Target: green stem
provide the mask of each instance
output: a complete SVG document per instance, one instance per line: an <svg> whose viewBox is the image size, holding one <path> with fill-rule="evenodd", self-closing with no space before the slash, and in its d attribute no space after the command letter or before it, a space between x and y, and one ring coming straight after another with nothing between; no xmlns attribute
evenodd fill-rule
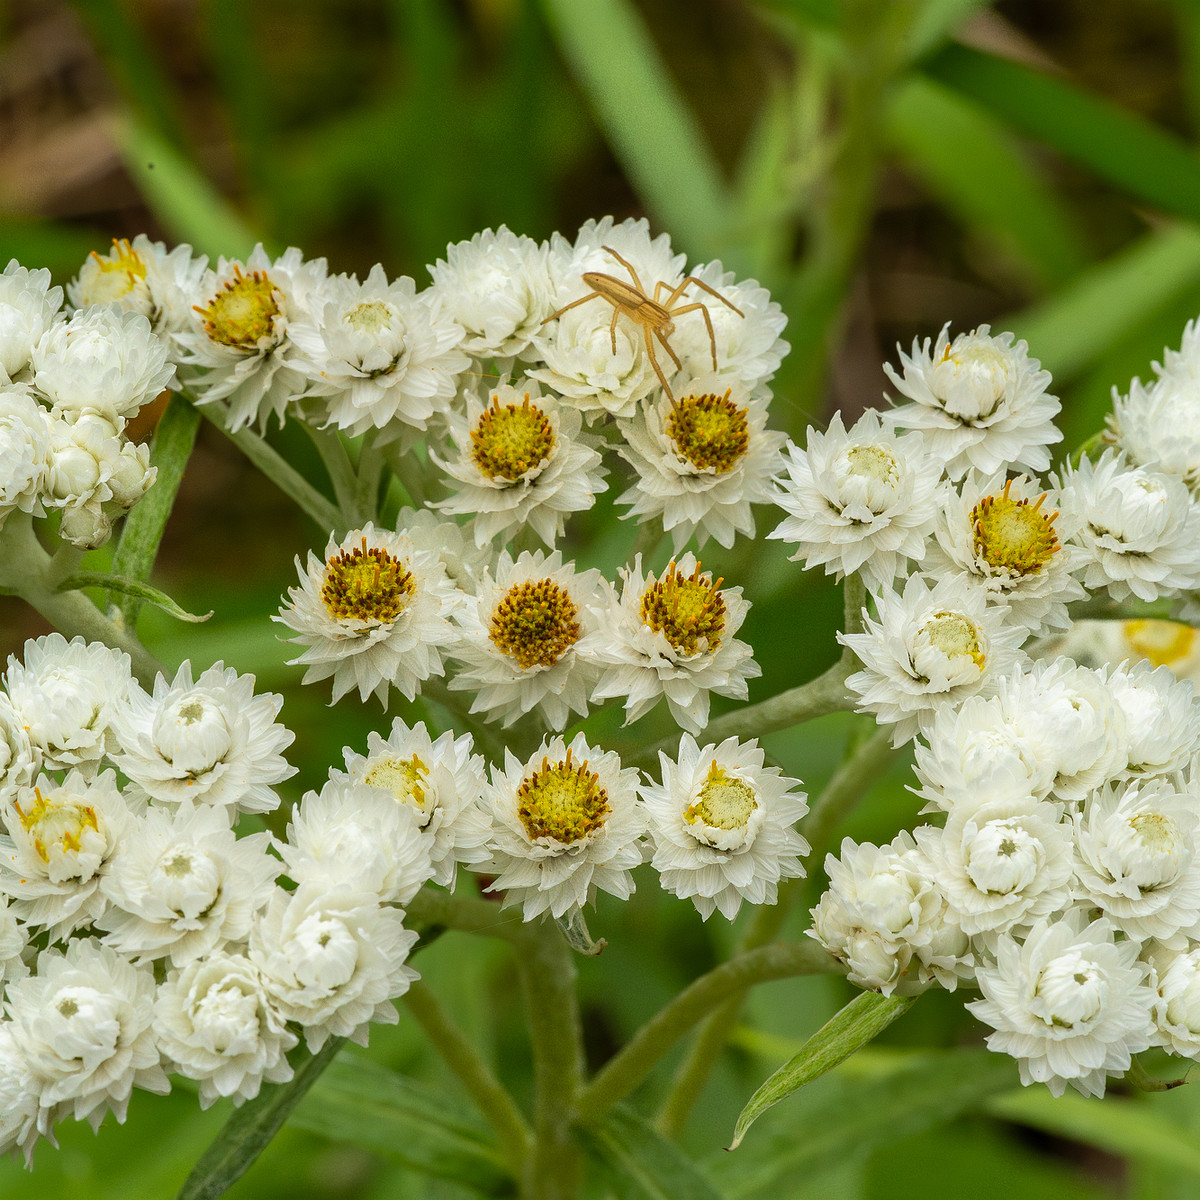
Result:
<svg viewBox="0 0 1200 1200"><path fill-rule="evenodd" d="M166 673L165 669L131 632L105 616L86 595L79 591L58 592L59 566L37 538L29 515L17 512L10 515L0 534L0 586L9 588L27 602L68 638L80 635L89 641L98 641L129 654L134 675L146 688L151 688L157 674Z"/></svg>
<svg viewBox="0 0 1200 1200"><path fill-rule="evenodd" d="M426 504L427 495L419 461L414 453L401 451L395 443L385 448L387 464L406 492L412 504L419 508Z"/></svg>
<svg viewBox="0 0 1200 1200"><path fill-rule="evenodd" d="M870 785L892 762L891 726L877 728L854 748L853 753L838 768L821 794L813 803L800 828L815 851L821 851L849 808L863 796Z"/></svg>
<svg viewBox="0 0 1200 1200"><path fill-rule="evenodd" d="M404 1002L428 1038L492 1126L503 1144L514 1174L519 1177L529 1154L532 1132L508 1091L504 1088L426 984L416 981L404 996Z"/></svg>
<svg viewBox="0 0 1200 1200"><path fill-rule="evenodd" d="M341 518L335 529L339 534L351 528L360 527L363 522L359 506L359 480L343 437L335 427L319 428L304 422L303 428L316 447L332 483Z"/></svg>
<svg viewBox="0 0 1200 1200"><path fill-rule="evenodd" d="M530 927L518 963L532 1046L535 1093L534 1110L535 1141L522 1178L521 1200L569 1200L576 1195L580 1169L579 1154L570 1134L584 1072L581 1024L575 987L576 971L573 953L556 925L546 921Z"/></svg>
<svg viewBox="0 0 1200 1200"><path fill-rule="evenodd" d="M439 926L458 931L487 935L511 942L523 942L526 934L519 910L511 908L502 911L500 902L457 894L427 886L415 895L406 909L406 922L413 927Z"/></svg>
<svg viewBox="0 0 1200 1200"><path fill-rule="evenodd" d="M382 473L385 462L385 450L377 445L373 437L369 434L364 438L357 463L356 507L364 521L379 522L379 498Z"/></svg>
<svg viewBox="0 0 1200 1200"><path fill-rule="evenodd" d="M631 567L638 554L643 555L647 565L652 564L654 553L663 537L663 532L659 523L652 519L640 524L626 561Z"/></svg>
<svg viewBox="0 0 1200 1200"><path fill-rule="evenodd" d="M250 461L306 514L322 530L328 533L338 528L341 520L338 508L315 488L272 447L261 437L247 427L231 433L223 422L224 406L217 403L206 403L200 407L200 412L240 449Z"/></svg>
<svg viewBox="0 0 1200 1200"><path fill-rule="evenodd" d="M703 975L677 995L639 1029L621 1051L606 1064L579 1098L577 1117L580 1121L596 1121L612 1106L630 1093L682 1035L727 999L759 983L802 975L845 972L843 967L815 942L772 944L742 953Z"/></svg>

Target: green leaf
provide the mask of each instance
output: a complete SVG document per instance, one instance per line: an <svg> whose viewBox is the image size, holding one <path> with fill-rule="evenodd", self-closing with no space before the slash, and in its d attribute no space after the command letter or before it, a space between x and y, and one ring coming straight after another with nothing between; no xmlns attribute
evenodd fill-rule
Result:
<svg viewBox="0 0 1200 1200"><path fill-rule="evenodd" d="M959 45L947 46L924 64L924 72L978 101L1013 126L1062 152L1143 202L1191 220L1200 220L1200 160L1186 143L1158 127L1064 81L1019 64Z"/></svg>
<svg viewBox="0 0 1200 1200"><path fill-rule="evenodd" d="M618 1105L598 1123L575 1131L588 1156L600 1166L619 1200L721 1200L721 1194L695 1164L675 1145L659 1135L648 1122L627 1106Z"/></svg>
<svg viewBox="0 0 1200 1200"><path fill-rule="evenodd" d="M983 1110L994 1116L1099 1147L1109 1154L1125 1155L1200 1176L1200 1149L1193 1131L1172 1120L1149 1104L1109 1097L1102 1100L1084 1097L1070 1091L1056 1099L1046 1088L1035 1086L1007 1092L987 1102Z"/></svg>
<svg viewBox="0 0 1200 1200"><path fill-rule="evenodd" d="M202 1155L178 1194L177 1200L215 1200L239 1179L258 1157L296 1106L343 1046L345 1038L333 1038L317 1054L306 1057L288 1083L264 1086L257 1097L236 1109L214 1141Z"/></svg>
<svg viewBox="0 0 1200 1200"><path fill-rule="evenodd" d="M177 620L194 623L201 623L211 619L212 611L201 615L190 613L162 591L142 581L107 572L82 571L63 578L56 589L60 593L88 587L97 587L131 597L138 601L151 603Z"/></svg>
<svg viewBox="0 0 1200 1200"><path fill-rule="evenodd" d="M154 484L126 516L112 565L113 574L131 580L148 580L193 447L201 419L194 407L178 395L173 394L157 425L151 452L151 462L158 471ZM134 628L142 599L127 591L120 605L127 627Z"/></svg>
<svg viewBox="0 0 1200 1200"><path fill-rule="evenodd" d="M758 1139L735 1157L726 1156L716 1162L713 1171L731 1195L747 1200L787 1194L790 1182L807 1178L942 1123L976 1107L988 1097L1012 1087L1016 1067L1009 1058L981 1051L939 1051L917 1054L888 1054L880 1068L851 1072L848 1066L830 1075L802 1098L808 1105L796 1119L777 1122L768 1139Z"/></svg>
<svg viewBox="0 0 1200 1200"><path fill-rule="evenodd" d="M194 165L151 127L134 116L127 116L116 124L114 132L126 168L156 218L173 238L190 243L196 251L212 256L245 257L259 239L232 206Z"/></svg>
<svg viewBox="0 0 1200 1200"><path fill-rule="evenodd" d="M436 1091L360 1056L342 1058L331 1066L312 1093L294 1113L290 1125L336 1140L345 1141L393 1158L428 1175L456 1182L489 1196L513 1195L516 1186L497 1144L483 1128L447 1104Z"/></svg>
<svg viewBox="0 0 1200 1200"><path fill-rule="evenodd" d="M801 1051L765 1081L753 1095L738 1117L730 1150L738 1147L752 1123L767 1109L832 1068L869 1042L904 1012L913 1003L913 997L885 996L865 990L837 1013L807 1041Z"/></svg>
<svg viewBox="0 0 1200 1200"><path fill-rule="evenodd" d="M627 0L541 0L548 20L574 75L593 106L600 123L639 196L661 224L695 257L712 257L727 248L726 240L732 225L732 207L720 169L692 115L674 83L636 8Z"/></svg>
<svg viewBox="0 0 1200 1200"><path fill-rule="evenodd" d="M1001 241L1004 248L1016 254L1032 277L1043 285L1061 282L1082 268L1088 256L1077 231L1077 221L1034 171L1008 131L988 112L948 88L914 74L895 90L887 113L889 136L924 182L965 224Z"/></svg>

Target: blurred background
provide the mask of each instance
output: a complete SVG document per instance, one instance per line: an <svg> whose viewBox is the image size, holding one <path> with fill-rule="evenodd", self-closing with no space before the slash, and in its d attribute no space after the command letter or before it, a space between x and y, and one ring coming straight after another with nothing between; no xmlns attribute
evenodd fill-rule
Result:
<svg viewBox="0 0 1200 1200"><path fill-rule="evenodd" d="M376 262L423 285L448 244L501 224L540 240L601 215L645 216L695 262L714 258L769 287L788 313L792 353L776 381L775 424L792 432L882 401L884 360L945 324L1013 329L1056 378L1067 452L1101 428L1113 385L1124 390L1200 310L1200 3L1192 0L456 0L12 0L0 9L0 254L68 281L88 253L140 232L217 256L296 245L339 271L365 272ZM872 1083L872 1071L917 1047L979 1045L981 1033L954 996L930 995L842 1080L826 1080L770 1113L736 1156L719 1154L749 1091L850 994L838 983L819 979L760 988L683 1137L733 1196L948 1196L1160 1197L1196 1195L1200 1104L1182 1091L1099 1106L1012 1097L1013 1064L988 1094L927 1073L922 1113ZM326 541L206 422L164 544L155 581L192 611L215 611L208 625L180 627L148 611L142 634L164 663L227 661L287 697L282 719L297 731L295 797L391 718L346 701L328 710L320 687L303 692L268 619L294 575L293 558ZM669 995L729 950L734 935L654 890L650 877L630 905L602 905L592 927L610 940L603 959L581 963L592 1060L599 1062ZM0 1165L6 1198L171 1196L228 1113L222 1105L201 1116L187 1091L165 1099L136 1096L125 1128L62 1129L64 1149L39 1148L35 1174ZM752 699L808 678L833 659L841 600L825 579L802 576L776 542L704 557L755 603L745 631L766 671ZM404 1157L318 1136L320 1109L312 1099L231 1196L410 1197L472 1194L414 1175ZM525 1036L495 1000L513 989L505 954L445 937L418 961L467 1030L524 1086ZM772 753L816 794L862 722L839 716L768 739ZM917 813L901 761L835 834L886 841ZM454 1092L403 1015L400 1028L372 1032L375 1058ZM0 606L3 653L47 627L19 602ZM805 1129L839 1107L859 1118L844 1140L805 1145ZM321 482L320 468L304 437L287 428L271 439ZM633 745L667 731L655 715L624 732L600 720L613 745ZM612 523L611 500L581 524L580 553ZM668 1063L638 1100L648 1112L670 1080ZM797 934L822 883L817 866L810 895L790 919Z"/></svg>

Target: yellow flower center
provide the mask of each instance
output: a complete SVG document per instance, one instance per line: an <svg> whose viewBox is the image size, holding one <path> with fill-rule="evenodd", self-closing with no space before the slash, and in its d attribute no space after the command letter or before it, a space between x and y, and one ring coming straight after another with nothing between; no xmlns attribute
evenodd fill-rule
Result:
<svg viewBox="0 0 1200 1200"><path fill-rule="evenodd" d="M364 783L390 791L397 801L423 809L425 797L423 782L430 770L415 752L409 760L393 757L384 758L371 767L364 776Z"/></svg>
<svg viewBox="0 0 1200 1200"><path fill-rule="evenodd" d="M1059 512L1043 513L1041 509L1046 497L1045 492L1033 502L1025 499L1017 500L1010 496L1011 480L1006 482L1001 494L984 496L971 510L970 518L974 532L975 553L992 568L1021 576L1037 573L1061 548L1053 526Z"/></svg>
<svg viewBox="0 0 1200 1200"><path fill-rule="evenodd" d="M725 830L744 830L758 805L754 790L745 782L730 775L714 760L696 799L684 809L684 818L690 825L699 822L709 827Z"/></svg>
<svg viewBox="0 0 1200 1200"><path fill-rule="evenodd" d="M564 760L554 763L544 757L540 768L523 778L517 792L517 812L530 839L549 838L566 846L581 840L602 826L610 810L607 794L596 772L589 770L587 761L577 765L572 762L572 752L568 749Z"/></svg>
<svg viewBox="0 0 1200 1200"><path fill-rule="evenodd" d="M875 445L855 445L846 450L845 458L851 474L883 483L893 483L898 475L896 459L890 450L883 446Z"/></svg>
<svg viewBox="0 0 1200 1200"><path fill-rule="evenodd" d="M263 339L274 339L276 323L282 313L280 303L283 295L264 270L245 274L235 263L232 279L226 281L207 307L193 306L203 318L205 331L211 340L238 350L256 351Z"/></svg>
<svg viewBox="0 0 1200 1200"><path fill-rule="evenodd" d="M708 394L687 396L672 404L666 423L666 431L680 455L698 469L711 469L720 475L732 470L748 450L748 411L739 407L730 400L731 389L723 395Z"/></svg>
<svg viewBox="0 0 1200 1200"><path fill-rule="evenodd" d="M481 472L490 479L515 481L548 459L555 446L555 435L546 413L530 401L527 393L522 404L500 405L498 398L494 398L491 406L482 413L471 432L471 456Z"/></svg>
<svg viewBox="0 0 1200 1200"><path fill-rule="evenodd" d="M35 851L43 862L49 863L51 849L57 847L63 855L80 852L84 829L99 830L95 808L80 803L77 798L53 793L46 797L35 787L35 801L26 812L22 809L19 802L14 800L13 805L23 828L30 837Z"/></svg>
<svg viewBox="0 0 1200 1200"><path fill-rule="evenodd" d="M394 557L383 547L369 546L364 535L361 547L340 551L328 560L320 596L331 617L336 620L360 620L380 625L394 622L406 608L415 594L416 588L413 576L401 560Z"/></svg>
<svg viewBox="0 0 1200 1200"><path fill-rule="evenodd" d="M1150 661L1154 666L1171 665L1187 658L1192 652L1197 636L1197 630L1190 626L1170 621L1150 619L1125 620L1122 627L1125 640L1132 651Z"/></svg>
<svg viewBox="0 0 1200 1200"><path fill-rule="evenodd" d="M514 659L523 671L535 666L552 666L581 636L581 628L578 622L578 608L567 591L549 578L515 584L505 593L492 614L488 636L498 650Z"/></svg>
<svg viewBox="0 0 1200 1200"><path fill-rule="evenodd" d="M713 584L710 573L701 574L699 562L691 575L685 577L671 561L662 579L645 590L641 596L640 613L643 623L656 632L661 632L675 649L692 655L702 649L712 653L719 648L725 624L726 608L720 590L721 578Z"/></svg>
<svg viewBox="0 0 1200 1200"><path fill-rule="evenodd" d="M88 289L88 299L90 303L103 303L121 298L136 287L138 283L145 279L147 271L146 265L127 239L113 239L113 250L103 257L93 250L90 256L99 273L90 283Z"/></svg>
<svg viewBox="0 0 1200 1200"><path fill-rule="evenodd" d="M986 657L980 642L978 625L968 617L961 613L949 611L938 611L921 627L931 646L949 658L968 657L982 670Z"/></svg>
<svg viewBox="0 0 1200 1200"><path fill-rule="evenodd" d="M1140 814L1130 819L1130 825L1148 851L1163 853L1168 853L1176 849L1180 843L1179 831L1175 822L1167 814L1150 812Z"/></svg>
<svg viewBox="0 0 1200 1200"><path fill-rule="evenodd" d="M344 320L355 330L368 333L376 333L388 328L396 314L392 306L382 301L367 301L346 313Z"/></svg>

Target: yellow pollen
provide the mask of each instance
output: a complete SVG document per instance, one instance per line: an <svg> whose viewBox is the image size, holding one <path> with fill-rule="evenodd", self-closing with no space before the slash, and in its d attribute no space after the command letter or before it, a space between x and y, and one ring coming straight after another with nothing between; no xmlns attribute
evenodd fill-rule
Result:
<svg viewBox="0 0 1200 1200"><path fill-rule="evenodd" d="M1175 664L1186 658L1193 652L1198 630L1190 626L1170 621L1150 619L1134 619L1123 622L1122 629L1126 643L1136 654L1147 659L1155 666Z"/></svg>
<svg viewBox="0 0 1200 1200"><path fill-rule="evenodd" d="M390 305L381 301L369 301L360 304L346 314L345 320L354 329L363 332L376 333L389 328L395 312Z"/></svg>
<svg viewBox="0 0 1200 1200"><path fill-rule="evenodd" d="M898 474L896 458L885 446L871 445L851 446L846 452L846 459L852 474L863 478L874 479L882 483L894 482Z"/></svg>
<svg viewBox="0 0 1200 1200"><path fill-rule="evenodd" d="M282 315L280 305L282 293L265 272L257 270L246 275L236 263L233 268L233 279L226 281L207 307L193 306L204 320L204 327L211 340L238 350L256 352L262 339L274 338L277 319Z"/></svg>
<svg viewBox="0 0 1200 1200"><path fill-rule="evenodd" d="M552 666L580 638L581 630L578 620L578 608L567 591L549 578L515 584L504 595L493 612L489 628L489 638L498 650L514 659L523 671L535 666Z"/></svg>
<svg viewBox="0 0 1200 1200"><path fill-rule="evenodd" d="M472 458L482 473L491 480L515 481L550 457L555 445L555 435L546 413L531 402L527 393L522 404L500 405L498 398L493 397L492 405L482 413L471 432Z"/></svg>
<svg viewBox="0 0 1200 1200"><path fill-rule="evenodd" d="M572 762L572 751L568 749L564 760L554 763L543 757L542 766L523 778L517 792L517 812L530 839L549 838L566 846L581 840L602 826L610 811L607 794L596 772L589 770L587 761L577 765Z"/></svg>
<svg viewBox="0 0 1200 1200"><path fill-rule="evenodd" d="M673 403L666 422L666 430L680 456L700 470L711 469L722 475L733 469L748 450L748 411L730 401L731 389L722 396L711 394L687 396Z"/></svg>
<svg viewBox="0 0 1200 1200"><path fill-rule="evenodd" d="M1143 813L1132 818L1129 823L1147 849L1154 852L1170 852L1180 844L1179 832L1175 823L1168 815L1161 813Z"/></svg>
<svg viewBox="0 0 1200 1200"><path fill-rule="evenodd" d="M330 616L337 621L355 619L378 625L393 623L404 611L416 593L415 579L402 561L394 557L385 548L368 545L364 534L361 547L341 551L328 560L320 596Z"/></svg>
<svg viewBox="0 0 1200 1200"><path fill-rule="evenodd" d="M367 771L363 779L366 784L390 791L397 801L422 807L425 796L423 781L428 774L429 769L415 752L410 759L388 758L382 760Z"/></svg>
<svg viewBox="0 0 1200 1200"><path fill-rule="evenodd" d="M35 801L28 811L23 810L19 802L14 800L13 805L22 826L31 838L34 849L43 862L49 863L50 848L58 846L63 853L79 853L84 829L98 830L98 820L94 808L71 800L64 801L44 797L39 788L34 787Z"/></svg>
<svg viewBox="0 0 1200 1200"><path fill-rule="evenodd" d="M113 239L113 250L108 255L102 256L92 250L90 257L104 275L119 274L125 276L125 286L119 289L119 294L129 291L141 280L145 279L147 271L146 264L132 247L128 239Z"/></svg>
<svg viewBox="0 0 1200 1200"><path fill-rule="evenodd" d="M720 646L725 623L726 607L720 591L721 579L713 583L709 573L701 574L699 562L691 575L685 577L672 560L661 579L643 592L640 605L641 620L653 631L663 633L673 648L692 655L702 649L714 653Z"/></svg>
<svg viewBox="0 0 1200 1200"><path fill-rule="evenodd" d="M1012 481L1008 480L999 495L984 496L970 512L976 554L992 568L1021 576L1037 573L1061 548L1053 526L1059 512L1043 513L1041 509L1046 497L1045 492L1033 502L1011 498L1010 491Z"/></svg>
<svg viewBox="0 0 1200 1200"><path fill-rule="evenodd" d="M745 782L730 775L713 760L709 771L696 799L684 809L684 819L690 824L700 822L709 827L730 830L744 829L758 805L754 790Z"/></svg>
<svg viewBox="0 0 1200 1200"><path fill-rule="evenodd" d="M933 646L949 658L967 656L982 670L986 657L980 643L978 626L969 618L961 613L949 611L940 611L933 614L921 629Z"/></svg>

